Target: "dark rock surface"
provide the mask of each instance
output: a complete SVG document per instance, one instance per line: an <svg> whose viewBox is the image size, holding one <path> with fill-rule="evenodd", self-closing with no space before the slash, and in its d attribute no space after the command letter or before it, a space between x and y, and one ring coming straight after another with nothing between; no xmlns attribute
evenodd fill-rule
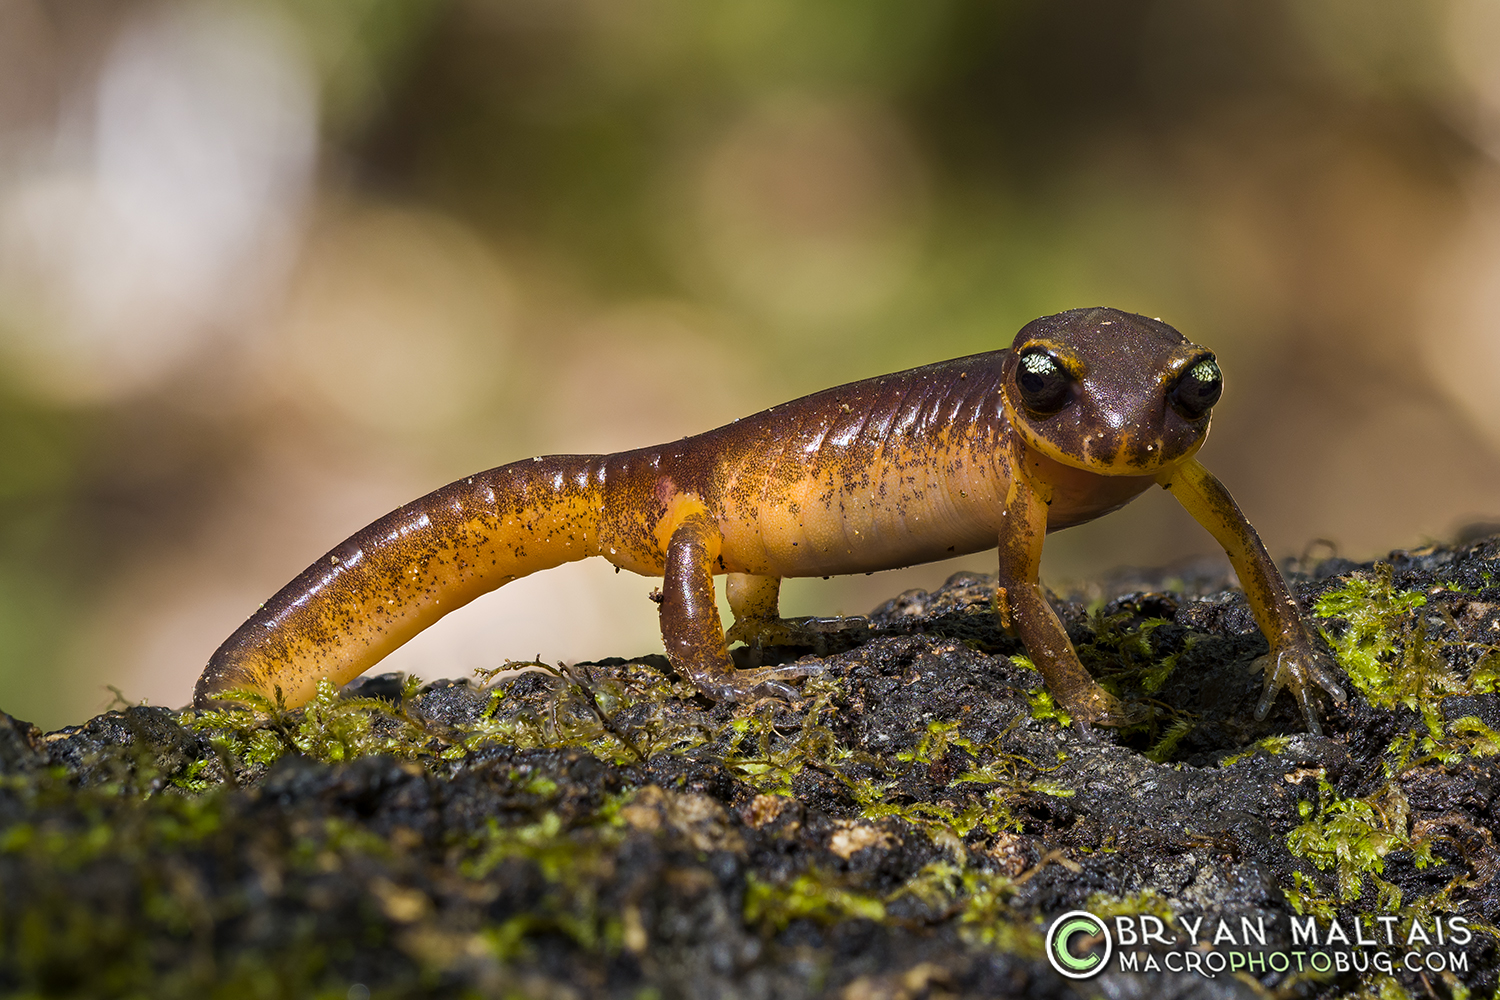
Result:
<svg viewBox="0 0 1500 1000"><path fill-rule="evenodd" d="M1262 723L1252 719L1261 684L1249 664L1266 649L1242 598L1203 571L1128 574L1060 610L1086 665L1122 696L1155 705L1156 721L1131 731L1081 731L1061 723L1016 643L996 630L988 578L960 573L938 591L902 594L813 654L824 667L797 704L709 705L653 656L418 688L391 674L365 679L293 713L268 705L205 714L134 706L52 734L0 715L0 992L47 997L921 997L1463 997L1496 991L1500 859L1494 844L1500 717L1500 540L1395 553L1382 565L1329 560L1293 577L1351 676L1349 705L1324 707L1325 737L1310 737L1287 695ZM1074 909L1098 914L1114 932L1114 952L1103 975L1072 981L1053 971L1043 952L1051 919ZM1164 934L1154 943L1130 938L1156 919ZM1319 946L1296 940L1312 919Z"/></svg>

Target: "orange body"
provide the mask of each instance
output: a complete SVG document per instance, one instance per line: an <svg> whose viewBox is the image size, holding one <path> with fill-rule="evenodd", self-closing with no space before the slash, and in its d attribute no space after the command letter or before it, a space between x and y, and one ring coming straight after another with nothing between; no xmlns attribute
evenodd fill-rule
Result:
<svg viewBox="0 0 1500 1000"><path fill-rule="evenodd" d="M816 668L799 665L736 671L730 660L713 598L713 575L727 574L737 633L774 628L779 579L883 570L1000 547L1001 610L1062 702L1083 720L1118 724L1127 716L1085 673L1035 580L1042 535L1115 510L1158 482L1173 491L1226 546L1271 641L1316 652L1279 575L1227 493L1197 505L1201 466L1191 458L1208 430L1208 408L1187 418L1180 412L1183 380L1212 366L1212 356L1160 322L1101 308L1062 314L1027 325L1012 347L829 389L677 442L610 455L554 456L515 462L450 484L377 520L332 550L269 600L218 649L197 684L197 705L228 689L280 690L289 706L310 700L319 678L349 681L440 617L513 579L572 560L598 555L631 572L664 577L661 627L670 659L707 694L718 699L793 693L785 682ZM1240 529L1235 539L1209 523L1215 516ZM1307 675L1305 671L1285 681L1301 692Z"/></svg>

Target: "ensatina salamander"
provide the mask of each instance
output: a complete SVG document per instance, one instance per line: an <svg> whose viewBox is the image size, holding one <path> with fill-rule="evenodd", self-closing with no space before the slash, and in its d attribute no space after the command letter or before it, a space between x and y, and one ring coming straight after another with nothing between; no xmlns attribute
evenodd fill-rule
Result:
<svg viewBox="0 0 1500 1000"><path fill-rule="evenodd" d="M818 671L816 663L736 669L715 605L713 576L725 573L736 638L777 635L780 579L885 570L999 547L996 605L1003 626L1018 636L1058 702L1080 722L1117 726L1140 718L1088 676L1037 580L1044 535L1113 512L1155 484L1166 488L1226 550L1268 644L1265 688L1255 714L1262 719L1282 686L1294 692L1311 731L1319 732L1313 690L1344 700L1323 652L1260 539L1223 485L1196 460L1223 384L1214 355L1159 321L1102 307L1043 317L1024 326L1010 347L831 388L673 443L613 454L536 457L496 468L449 484L377 520L331 550L257 610L214 654L195 688L196 706L236 688L276 693L292 708L311 700L320 677L346 683L447 613L514 579L592 555L639 574L664 577L659 618L668 658L704 695L716 700L795 695L786 681Z"/></svg>

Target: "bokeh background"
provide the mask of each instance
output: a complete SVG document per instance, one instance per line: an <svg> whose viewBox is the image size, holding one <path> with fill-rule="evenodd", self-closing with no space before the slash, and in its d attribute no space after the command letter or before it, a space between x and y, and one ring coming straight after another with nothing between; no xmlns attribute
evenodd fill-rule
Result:
<svg viewBox="0 0 1500 1000"><path fill-rule="evenodd" d="M1279 558L1325 538L1356 559L1444 537L1500 511L1500 0L297 0L233 3L0 0L0 708L50 728L86 718L115 696L179 706L209 653L257 604L344 535L406 500L475 470L534 454L612 450L677 437L830 384L1003 345L1030 317L1082 305L1107 304L1162 317L1219 353L1229 385L1203 458L1230 486ZM568 659L660 649L648 582L597 561L518 582L443 622L388 662L438 677L532 655ZM1043 576L1058 586L1121 564L1156 564L1213 550L1212 542L1158 490L1122 513L1051 539ZM866 578L788 585L788 613L860 612L910 586L934 586L958 566L944 564Z"/></svg>

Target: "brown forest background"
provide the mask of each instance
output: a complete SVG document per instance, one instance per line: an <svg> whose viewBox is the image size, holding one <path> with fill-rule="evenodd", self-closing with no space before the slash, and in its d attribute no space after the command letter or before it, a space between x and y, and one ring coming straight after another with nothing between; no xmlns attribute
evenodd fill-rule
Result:
<svg viewBox="0 0 1500 1000"><path fill-rule="evenodd" d="M1034 315L1102 303L1163 317L1220 354L1228 386L1204 460L1228 482L1279 558L1323 537L1362 559L1500 516L1500 3L1481 0L316 0L231 4L0 0L0 708L50 727L80 720L113 696L178 706L212 648L263 599L342 536L403 501L466 473L536 453L612 450L687 434L827 385L1002 345ZM659 649L648 582L598 563L563 568L511 586L434 628L390 663L450 677L510 657L578 658ZM1059 585L1120 564L1152 564L1212 550L1212 542L1158 491L1121 513L1050 540L1044 575ZM907 586L934 586L956 567L946 564L851 580L789 585L788 612L859 612Z"/></svg>

